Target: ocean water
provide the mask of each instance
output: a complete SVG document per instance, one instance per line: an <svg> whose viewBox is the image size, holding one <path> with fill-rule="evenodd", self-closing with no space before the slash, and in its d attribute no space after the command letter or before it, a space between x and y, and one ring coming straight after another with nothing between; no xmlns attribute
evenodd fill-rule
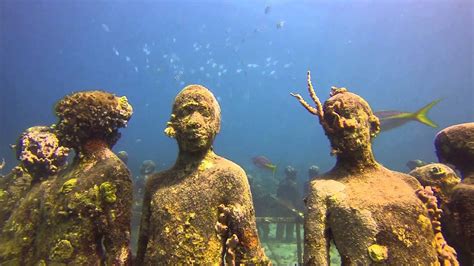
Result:
<svg viewBox="0 0 474 266"><path fill-rule="evenodd" d="M375 110L415 111L432 100L443 99L428 114L439 126L435 129L415 122L379 135L373 146L377 160L389 168L407 172L405 164L408 160L436 161L433 143L434 135L443 127L474 120L474 86L473 1L285 1L90 1L24 1L2 0L0 6L0 157L6 160L5 173L17 164L9 147L25 128L36 125L50 125L56 121L53 111L54 103L68 93L83 90L102 89L128 98L134 109L134 115L114 150L126 150L129 155L129 166L136 176L141 162L149 159L156 162L159 170L172 166L177 154L177 144L163 134L174 97L186 84L201 84L213 91L220 103L222 111L222 128L214 144L216 152L236 162L249 172L258 172L250 158L263 154L278 166L277 175L282 176L284 167L291 164L298 170L301 183L305 180L308 167L314 163L327 172L336 161L329 154L329 144L316 117L309 114L289 93L300 93L310 101L306 88L306 71L311 70L316 92L323 102L328 98L331 85L345 87L365 98Z"/></svg>

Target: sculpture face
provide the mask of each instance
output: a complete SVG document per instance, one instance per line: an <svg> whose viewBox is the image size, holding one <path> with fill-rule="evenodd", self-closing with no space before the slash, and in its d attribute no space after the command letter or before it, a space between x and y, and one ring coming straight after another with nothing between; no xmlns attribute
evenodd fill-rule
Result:
<svg viewBox="0 0 474 266"><path fill-rule="evenodd" d="M345 92L332 96L324 105L324 119L327 125L325 129L326 135L330 139L334 154L347 153L367 149L370 145L371 139L379 132L380 128L379 120L372 112L368 104L360 97L352 93Z"/></svg>
<svg viewBox="0 0 474 266"><path fill-rule="evenodd" d="M193 152L205 150L210 148L216 135L219 131L220 127L220 109L212 93L202 86L192 85L185 88L176 98L171 119L168 127L165 131L169 135L177 139L179 146L182 151Z"/></svg>

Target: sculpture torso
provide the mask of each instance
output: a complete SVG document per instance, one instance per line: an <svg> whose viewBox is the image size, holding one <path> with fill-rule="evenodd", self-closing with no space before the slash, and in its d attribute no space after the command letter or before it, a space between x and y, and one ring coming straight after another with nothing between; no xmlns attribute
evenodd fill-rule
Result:
<svg viewBox="0 0 474 266"><path fill-rule="evenodd" d="M130 216L129 212L131 200L131 182L128 171L119 158L112 157L95 162L75 164L54 179L46 181L33 188L29 196L23 201L11 222L19 224L19 229L33 227L29 231L23 230L17 233L17 241L22 242L21 238L35 239L24 248L25 253L22 257L23 263L30 264L45 263L87 265L99 264L103 261L120 264L112 254L123 252L123 263L130 259L128 251L128 240L126 236L115 234L119 229L124 234L129 234L129 222ZM30 223L31 212L37 218L34 223ZM106 255L102 245L108 247ZM122 246L116 242L122 242Z"/></svg>
<svg viewBox="0 0 474 266"><path fill-rule="evenodd" d="M472 265L474 262L474 208L473 210L474 202L474 177L469 177L464 179L461 183L455 186L452 193L448 204L448 208L450 212L449 221L449 227L454 232L453 243L452 243L458 252L458 256L459 260L462 265Z"/></svg>
<svg viewBox="0 0 474 266"><path fill-rule="evenodd" d="M221 263L222 256L225 248L225 242L220 239L216 231L219 215L218 207L220 204L229 205L241 204L247 212L253 215L248 183L244 172L238 165L214 154L213 158L203 160L200 165L193 169L179 169L175 168L156 174L150 178L147 184L147 191L150 201L149 210L150 214L148 232L148 242L145 257L145 264L150 265L158 263L173 264L191 264L208 265ZM249 235L256 234L254 223L253 232L249 230ZM250 218L244 216L244 221Z"/></svg>
<svg viewBox="0 0 474 266"><path fill-rule="evenodd" d="M382 167L361 174L339 175L335 172L331 172L324 176L311 182L311 191L307 201L308 208L327 208L325 217L321 217L322 221L310 220L306 223L320 226L316 223L327 223L326 232L334 239L344 265L366 265L380 262L395 265L428 265L437 261L437 255L431 244L434 237L426 210L415 194L418 183L414 178L403 174L391 171ZM306 254L306 262L310 264L316 262L314 254ZM384 256L384 247L386 247L388 256ZM314 250L318 247L309 247L309 250ZM307 245L311 245L310 241Z"/></svg>

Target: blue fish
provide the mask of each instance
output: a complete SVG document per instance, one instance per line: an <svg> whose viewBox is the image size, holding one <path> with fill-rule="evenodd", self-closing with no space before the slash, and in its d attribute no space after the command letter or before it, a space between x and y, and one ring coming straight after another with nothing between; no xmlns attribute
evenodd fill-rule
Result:
<svg viewBox="0 0 474 266"><path fill-rule="evenodd" d="M381 123L381 131L386 131L395 128L399 127L411 121L417 121L428 126L435 128L437 127L437 124L428 118L427 115L428 111L442 99L438 99L431 102L417 111L415 112L388 111L378 111L374 113L379 119Z"/></svg>

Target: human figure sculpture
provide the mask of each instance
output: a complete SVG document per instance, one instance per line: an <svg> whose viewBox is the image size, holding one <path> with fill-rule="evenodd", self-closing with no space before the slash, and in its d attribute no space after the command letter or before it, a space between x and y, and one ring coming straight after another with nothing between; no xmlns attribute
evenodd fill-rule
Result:
<svg viewBox="0 0 474 266"><path fill-rule="evenodd" d="M343 265L372 265L376 264L399 265L434 265L439 262L436 249L433 245L436 241L427 209L414 192L422 187L416 179L408 175L386 169L375 160L371 147L371 141L380 130L380 122L363 98L344 89L333 87L330 98L322 106L312 87L310 75L308 71L308 89L313 100L316 104L316 108L311 106L298 94L293 94L310 113L317 116L331 144L331 153L336 156L337 162L333 169L313 180L306 200L304 265L328 265L330 258L328 253L330 241L333 239L340 254Z"/></svg>
<svg viewBox="0 0 474 266"><path fill-rule="evenodd" d="M435 139L435 146L437 155L440 162L452 165L460 172L462 180L459 184L454 187L449 199L448 208L451 215L446 218L451 220L447 223L456 234L453 238L454 240L453 245L458 253L459 260L462 265L474 265L474 144L474 123L465 123L456 125L446 128L438 133Z"/></svg>
<svg viewBox="0 0 474 266"><path fill-rule="evenodd" d="M457 175L455 171L448 166L443 164L437 163L431 163L423 166L418 167L409 172L409 175L413 176L419 181L422 186L430 186L432 189L437 199L438 204L444 211L455 186L461 182L461 179Z"/></svg>
<svg viewBox="0 0 474 266"><path fill-rule="evenodd" d="M0 178L0 235L4 224L10 216L14 209L30 190L32 187L36 186L49 177L56 174L60 168L64 166L69 152L68 148L59 145L59 140L50 127L42 126L36 126L27 129L19 137L17 143L14 147L16 150L16 157L19 163L10 173L5 176Z"/></svg>
<svg viewBox="0 0 474 266"><path fill-rule="evenodd" d="M123 150L120 151L115 154L123 161L126 166L128 163L129 156L127 152Z"/></svg>
<svg viewBox="0 0 474 266"><path fill-rule="evenodd" d="M55 111L59 119L56 128L60 143L75 150L76 154L71 165L54 179L45 181L36 190L29 193L9 220L7 226L14 245L9 261L16 265L127 265L131 263L130 243L130 224L132 193L132 185L129 171L124 164L110 149L120 137L118 129L126 125L132 114L132 108L125 97L117 97L104 91L88 91L71 94L65 97L56 104Z"/></svg>
<svg viewBox="0 0 474 266"><path fill-rule="evenodd" d="M220 128L220 108L213 94L203 86L191 85L184 88L176 97L173 105L171 118L164 133L176 139L179 147L179 154L174 166L168 170L150 176L146 185L136 264L141 265L154 265L158 264L173 265L195 264L200 265L215 265L224 263L235 264L260 264L268 262L261 248L256 229L254 211L248 182L244 170L234 163L214 153L212 147L212 143Z"/></svg>
<svg viewBox="0 0 474 266"><path fill-rule="evenodd" d="M285 169L285 178L281 180L278 186L276 195L278 199L281 203L280 212L279 216L286 217L294 217L294 210L302 210L302 198L298 189L298 186L296 182L297 176L297 170L291 166L287 166ZM278 223L276 230L276 240L282 240L285 235L285 242L292 242L294 239L295 223Z"/></svg>

